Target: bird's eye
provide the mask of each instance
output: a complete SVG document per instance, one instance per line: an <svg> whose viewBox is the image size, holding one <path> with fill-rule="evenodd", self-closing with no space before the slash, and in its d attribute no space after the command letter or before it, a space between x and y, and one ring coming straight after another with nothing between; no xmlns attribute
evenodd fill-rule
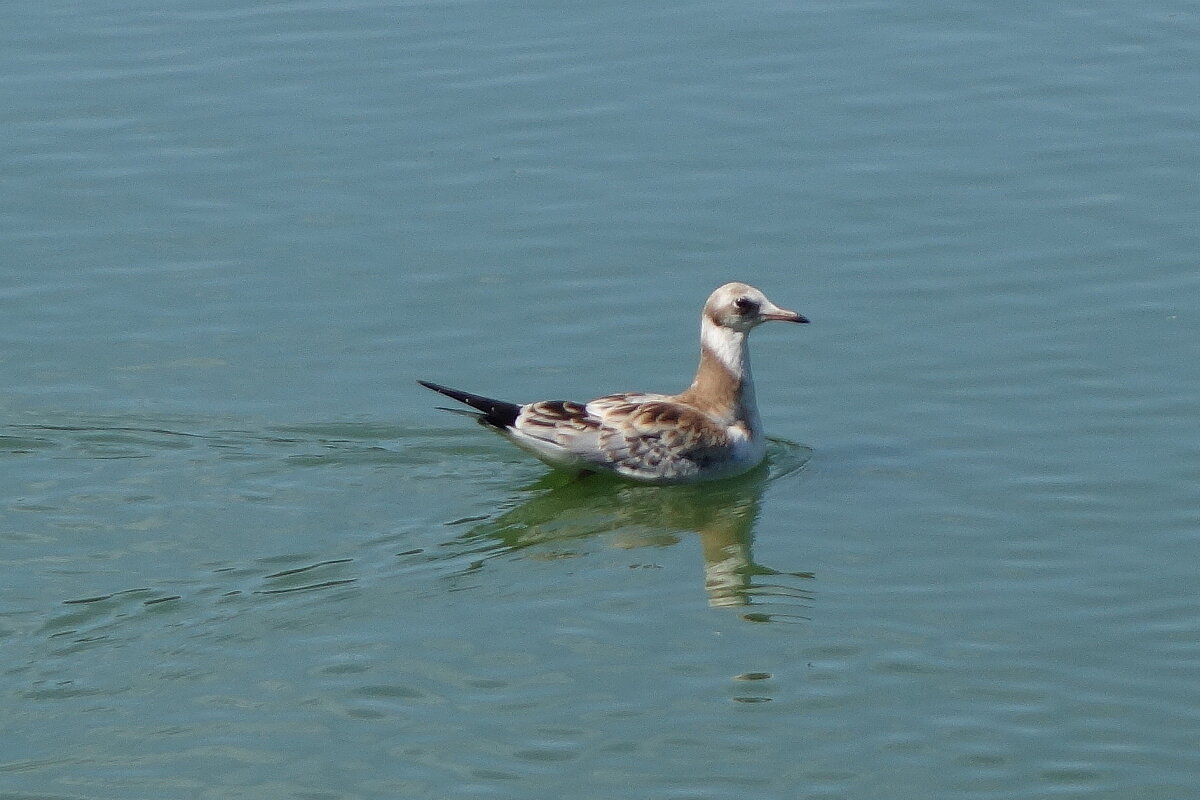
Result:
<svg viewBox="0 0 1200 800"><path fill-rule="evenodd" d="M734 305L740 313L747 313L758 310L758 305L755 301L747 297L739 297L734 300Z"/></svg>

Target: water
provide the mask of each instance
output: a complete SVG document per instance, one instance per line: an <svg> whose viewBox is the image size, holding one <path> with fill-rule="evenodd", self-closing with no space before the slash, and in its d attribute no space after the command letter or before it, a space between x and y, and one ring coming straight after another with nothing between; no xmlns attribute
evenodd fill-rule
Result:
<svg viewBox="0 0 1200 800"><path fill-rule="evenodd" d="M1196 610L1200 253L1200 16L1187 3L609 3L126 3L21 5L0 30L0 370L0 798L1032 798L1186 798L1200 791L1200 611ZM732 278L752 282L814 324L756 331L753 348L762 414L774 440L767 470L717 487L668 489L568 482L465 420L439 413L416 377L518 400L682 388L694 367L698 308L711 288Z"/></svg>

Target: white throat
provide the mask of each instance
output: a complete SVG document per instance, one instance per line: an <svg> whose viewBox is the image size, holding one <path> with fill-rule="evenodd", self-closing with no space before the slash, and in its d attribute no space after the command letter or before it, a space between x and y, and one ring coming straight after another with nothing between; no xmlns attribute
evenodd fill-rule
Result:
<svg viewBox="0 0 1200 800"><path fill-rule="evenodd" d="M741 332L715 324L705 317L702 322L701 343L729 372L737 380L747 387L752 386L751 374L746 332Z"/></svg>

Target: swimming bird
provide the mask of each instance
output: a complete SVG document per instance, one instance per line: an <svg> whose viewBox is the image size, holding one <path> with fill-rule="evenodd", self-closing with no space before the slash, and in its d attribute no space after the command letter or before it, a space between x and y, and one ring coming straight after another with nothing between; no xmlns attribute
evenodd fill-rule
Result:
<svg viewBox="0 0 1200 800"><path fill-rule="evenodd" d="M480 424L493 429L553 467L585 473L606 472L639 482L658 484L687 483L728 477L746 472L761 463L766 453L766 441L756 403L747 344L748 333L767 321L809 323L804 315L775 306L759 289L735 281L717 288L706 301L701 315L701 353L699 367L691 384L680 394L623 393L604 396L585 403L566 401L539 401L518 405L421 380L419 384L469 406Z"/></svg>

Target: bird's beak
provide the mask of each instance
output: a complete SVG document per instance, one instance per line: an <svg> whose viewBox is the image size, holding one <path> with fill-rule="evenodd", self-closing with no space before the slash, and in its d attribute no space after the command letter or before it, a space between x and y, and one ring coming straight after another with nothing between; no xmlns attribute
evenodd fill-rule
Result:
<svg viewBox="0 0 1200 800"><path fill-rule="evenodd" d="M809 323L810 320L797 312L772 306L759 314L764 321L783 321L797 323Z"/></svg>

